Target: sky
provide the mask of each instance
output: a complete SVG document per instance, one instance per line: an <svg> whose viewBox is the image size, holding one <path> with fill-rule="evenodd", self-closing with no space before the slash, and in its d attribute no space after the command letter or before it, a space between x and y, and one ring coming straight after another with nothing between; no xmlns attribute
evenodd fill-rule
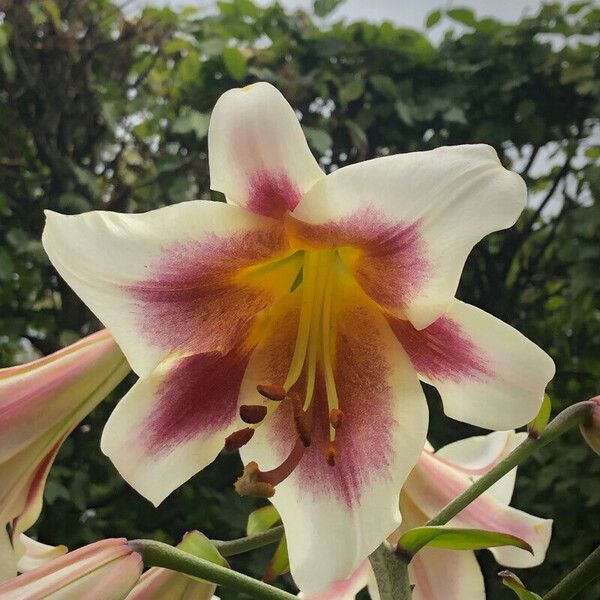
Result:
<svg viewBox="0 0 600 600"><path fill-rule="evenodd" d="M351 20L365 19L377 22L389 20L399 25L422 29L428 14L437 8L464 7L471 7L479 17L492 16L507 21L516 21L525 15L535 13L542 2L541 0L358 0L345 0L332 14L329 18L335 20L342 17ZM131 6L138 8L150 3L162 5L167 4L174 6L205 6L209 8L215 4L209 0L134 0ZM299 8L310 10L312 6L312 0L280 0L281 4L292 9ZM435 40L443 28L442 22L430 33ZM254 0L258 5L269 5L271 0ZM569 4L569 0L563 0L563 4Z"/></svg>

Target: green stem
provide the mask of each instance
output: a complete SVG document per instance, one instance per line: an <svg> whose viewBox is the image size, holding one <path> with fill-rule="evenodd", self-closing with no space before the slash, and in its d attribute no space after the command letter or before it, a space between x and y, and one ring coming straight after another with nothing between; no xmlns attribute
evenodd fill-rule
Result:
<svg viewBox="0 0 600 600"><path fill-rule="evenodd" d="M380 600L411 600L412 594L408 573L408 563L406 559L395 552L393 547L387 542L383 542L369 557L369 561L374 572L378 590L379 592Z"/></svg>
<svg viewBox="0 0 600 600"><path fill-rule="evenodd" d="M146 566L155 566L169 569L207 580L224 587L245 593L258 600L297 600L296 596L225 567L218 565L163 543L151 540L134 540L129 542L130 547L141 555Z"/></svg>
<svg viewBox="0 0 600 600"><path fill-rule="evenodd" d="M578 593L594 580L600 577L600 545L579 565L568 574L553 588L548 593L543 596L544 600L568 600L575 597Z"/></svg>
<svg viewBox="0 0 600 600"><path fill-rule="evenodd" d="M427 522L426 526L439 526L447 523L500 479L536 451L573 427L591 418L595 403L591 401L585 401L570 406L557 415L537 438L530 437L517 447L505 458L445 507L434 517Z"/></svg>
<svg viewBox="0 0 600 600"><path fill-rule="evenodd" d="M261 533L229 541L217 540L210 540L223 557L233 556L257 549L270 544L280 541L284 533L284 526L278 526Z"/></svg>

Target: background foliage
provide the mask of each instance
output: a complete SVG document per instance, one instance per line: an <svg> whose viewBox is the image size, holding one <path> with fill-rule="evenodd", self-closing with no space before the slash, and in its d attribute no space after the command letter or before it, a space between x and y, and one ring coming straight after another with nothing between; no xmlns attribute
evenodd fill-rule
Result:
<svg viewBox="0 0 600 600"><path fill-rule="evenodd" d="M0 359L2 367L49 353L100 326L53 271L40 244L44 208L72 214L94 209L138 212L197 197L209 197L206 134L211 107L224 90L260 79L275 83L297 110L311 146L326 171L370 157L460 143L485 142L494 145L506 166L517 169L529 184L531 202L515 228L486 238L471 254L458 296L512 323L552 354L559 371L550 389L555 410L599 392L600 366L600 232L599 99L597 32L600 10L583 1L566 8L550 3L517 24L505 24L459 8L431 13L427 28L443 19L449 30L437 47L421 32L386 24L338 23L325 28L304 12L287 13L278 4L262 10L248 0L220 1L216 12L148 8L139 16L127 18L110 0L2 0L0 32ZM256 504L236 496L231 485L240 468L237 457L225 457L177 491L157 510L126 486L97 448L101 428L124 386L99 408L65 443L48 482L44 513L36 528L41 539L74 547L106 535L145 536L176 542L187 529L199 528L212 537L233 538L243 533L246 516ZM600 542L600 464L575 433L550 446L522 467L514 504L555 521L554 537L545 565L519 574L530 587L542 593ZM429 389L432 413L431 439L436 445L474 433L475 429L442 417L438 397ZM481 557L492 599L509 597L496 580L497 567L485 552ZM234 566L259 575L265 568L266 553L234 561ZM316 1L316 14L325 15L337 2ZM585 596L591 600L600 597L597 589Z"/></svg>

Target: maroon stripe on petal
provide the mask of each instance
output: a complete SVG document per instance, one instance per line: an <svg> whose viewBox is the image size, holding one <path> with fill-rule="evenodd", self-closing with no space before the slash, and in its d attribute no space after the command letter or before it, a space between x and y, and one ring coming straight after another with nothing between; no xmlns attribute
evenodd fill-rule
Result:
<svg viewBox="0 0 600 600"><path fill-rule="evenodd" d="M457 382L467 380L480 380L490 378L493 374L487 355L462 329L459 323L444 315L422 330L418 330L408 321L398 319L388 316L388 320L394 333L404 348L418 373L422 374L432 380Z"/></svg>
<svg viewBox="0 0 600 600"><path fill-rule="evenodd" d="M331 221L318 225L307 224L291 218L287 219L287 225L292 235L302 243L318 248L340 248L342 258L355 276L357 281L368 295L381 305L395 309L406 307L409 303L421 290L434 271L434 267L429 260L426 243L422 237L420 221L409 223L391 221L373 208L369 207L339 221Z"/></svg>
<svg viewBox="0 0 600 600"><path fill-rule="evenodd" d="M273 217L281 217L285 212L294 210L302 197L302 193L298 187L285 172L275 173L262 170L253 173L249 178L248 195L248 209L261 215Z"/></svg>
<svg viewBox="0 0 600 600"><path fill-rule="evenodd" d="M158 453L166 452L171 448L203 434L209 435L226 428L236 419L240 385L250 356L232 352L225 355L214 352L182 358L171 370L158 387L155 407L148 417L145 425L144 442L147 448Z"/></svg>
<svg viewBox="0 0 600 600"><path fill-rule="evenodd" d="M352 507L359 505L363 493L368 493L370 482L381 478L390 467L394 457L393 430L396 425L393 405L397 400L386 378L391 368L369 308L359 306L349 309L341 318L335 345L336 349L334 373L341 411L345 414L343 423L336 433L336 461L333 467L326 463L325 452L329 444L329 410L323 375L318 371L312 410L313 425L311 445L307 448L301 461L294 472L299 487L316 497L335 495L345 506ZM272 418L273 444L283 449L292 446L295 430L290 425L293 411L290 401L286 399ZM304 385L303 378L294 389L302 394Z"/></svg>
<svg viewBox="0 0 600 600"><path fill-rule="evenodd" d="M161 260L150 268L148 278L126 287L139 307L138 322L143 337L149 344L170 350L175 349L195 353L207 352L215 350L226 351L239 339L240 333L255 315L269 306L273 299L271 293L263 287L240 282L236 277L243 269L284 256L289 246L281 227L273 227L221 237L213 234L200 241L190 241L163 248ZM290 282L281 282L284 288Z"/></svg>

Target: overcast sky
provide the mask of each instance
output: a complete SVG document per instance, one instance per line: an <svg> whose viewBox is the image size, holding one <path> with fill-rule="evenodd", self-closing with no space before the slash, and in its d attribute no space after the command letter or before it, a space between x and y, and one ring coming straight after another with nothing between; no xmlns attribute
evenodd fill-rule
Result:
<svg viewBox="0 0 600 600"><path fill-rule="evenodd" d="M417 28L423 28L426 16L437 8L445 8L463 6L471 7L478 16L492 16L508 21L516 21L526 14L534 14L542 2L538 0L359 0L346 0L330 15L334 20L343 17L351 20L366 19L373 21L391 20L397 24ZM208 8L214 6L214 2L206 0L134 0L133 6L140 7L150 3L157 4L169 4L173 6L204 6ZM282 5L292 8L303 8L309 10L313 4L312 0L279 0ZM257 4L264 5L271 4L271 0L255 0ZM437 29L443 29L443 24L439 24ZM563 0L563 4L569 4L569 0Z"/></svg>

